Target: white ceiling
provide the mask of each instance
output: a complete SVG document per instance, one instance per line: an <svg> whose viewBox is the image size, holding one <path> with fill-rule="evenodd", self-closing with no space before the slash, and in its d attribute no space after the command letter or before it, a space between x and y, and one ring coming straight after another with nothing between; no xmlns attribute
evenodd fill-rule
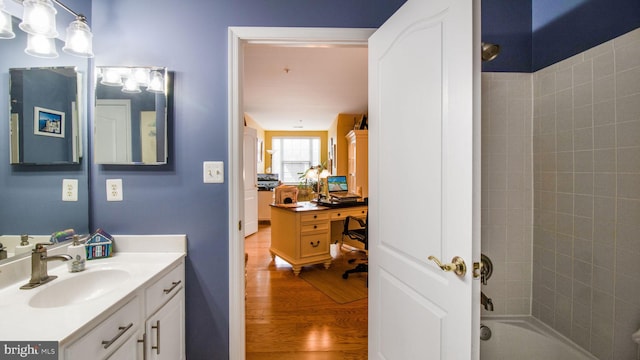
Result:
<svg viewBox="0 0 640 360"><path fill-rule="evenodd" d="M368 108L367 61L367 47L341 46L290 46L259 44L246 44L244 56L244 111L266 130L326 130L339 113L366 113Z"/></svg>

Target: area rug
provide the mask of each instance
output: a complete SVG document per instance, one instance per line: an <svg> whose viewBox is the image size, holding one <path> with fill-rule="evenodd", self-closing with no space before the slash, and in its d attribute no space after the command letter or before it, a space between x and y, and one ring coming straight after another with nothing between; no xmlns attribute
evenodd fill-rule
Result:
<svg viewBox="0 0 640 360"><path fill-rule="evenodd" d="M350 274L347 280L341 277L346 270L354 268L357 264L348 264L348 258L340 256L334 259L329 269L325 269L322 264L303 267L300 276L303 279L332 299L337 303L343 304L367 298L368 294L367 281L367 273L360 273Z"/></svg>

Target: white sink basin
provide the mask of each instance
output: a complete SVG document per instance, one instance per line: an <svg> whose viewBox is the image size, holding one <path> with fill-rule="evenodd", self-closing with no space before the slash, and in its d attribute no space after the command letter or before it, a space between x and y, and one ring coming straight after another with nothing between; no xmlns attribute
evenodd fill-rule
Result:
<svg viewBox="0 0 640 360"><path fill-rule="evenodd" d="M56 279L51 282L48 287L36 293L29 301L29 306L36 308L50 308L66 306L94 299L104 295L117 288L116 287L131 276L126 270L112 269L104 269L71 274L71 276L65 279Z"/></svg>

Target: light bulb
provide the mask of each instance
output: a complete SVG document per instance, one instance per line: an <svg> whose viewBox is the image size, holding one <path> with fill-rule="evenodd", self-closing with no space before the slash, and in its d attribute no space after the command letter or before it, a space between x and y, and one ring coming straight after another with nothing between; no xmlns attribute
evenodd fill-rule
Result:
<svg viewBox="0 0 640 360"><path fill-rule="evenodd" d="M3 10L3 6L0 0L0 39L11 39L15 37L15 33L13 31L13 27L11 15L4 11Z"/></svg>
<svg viewBox="0 0 640 360"><path fill-rule="evenodd" d="M23 5L23 19L19 26L22 30L30 34L37 35L42 35L48 38L54 38L58 36L58 33L56 29L55 14L57 13L50 0L24 0Z"/></svg>
<svg viewBox="0 0 640 360"><path fill-rule="evenodd" d="M79 16L75 21L71 22L67 29L67 34L65 46L63 48L64 51L72 55L83 57L93 57L94 55L92 51L92 34L89 27L86 23L83 16Z"/></svg>
<svg viewBox="0 0 640 360"><path fill-rule="evenodd" d="M57 58L58 54L55 47L55 43L53 38L48 38L43 35L36 35L28 34L26 53L33 56L45 58Z"/></svg>
<svg viewBox="0 0 640 360"><path fill-rule="evenodd" d="M149 76L150 70L147 68L134 68L132 71L134 77L136 81L139 85L146 86L149 82Z"/></svg>
<svg viewBox="0 0 640 360"><path fill-rule="evenodd" d="M109 86L120 86L124 83L122 83L122 79L120 71L120 69L116 68L105 68L103 71L101 84Z"/></svg>
<svg viewBox="0 0 640 360"><path fill-rule="evenodd" d="M141 92L140 88L138 83L133 75L130 75L125 81L123 85L122 92L129 93L137 93Z"/></svg>
<svg viewBox="0 0 640 360"><path fill-rule="evenodd" d="M148 91L156 93L164 93L165 84L164 83L164 78L162 74L158 71L152 71L150 76L151 76L147 90Z"/></svg>

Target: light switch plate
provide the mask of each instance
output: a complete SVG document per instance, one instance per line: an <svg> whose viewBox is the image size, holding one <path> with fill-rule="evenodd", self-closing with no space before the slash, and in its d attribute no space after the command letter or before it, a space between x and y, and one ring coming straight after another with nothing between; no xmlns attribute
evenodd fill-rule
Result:
<svg viewBox="0 0 640 360"><path fill-rule="evenodd" d="M123 201L123 196L122 179L106 179L106 185L107 201Z"/></svg>
<svg viewBox="0 0 640 360"><path fill-rule="evenodd" d="M68 201L73 202L78 201L78 179L63 179L62 186L62 201Z"/></svg>
<svg viewBox="0 0 640 360"><path fill-rule="evenodd" d="M220 161L204 161L203 164L203 183L224 183L224 162Z"/></svg>

